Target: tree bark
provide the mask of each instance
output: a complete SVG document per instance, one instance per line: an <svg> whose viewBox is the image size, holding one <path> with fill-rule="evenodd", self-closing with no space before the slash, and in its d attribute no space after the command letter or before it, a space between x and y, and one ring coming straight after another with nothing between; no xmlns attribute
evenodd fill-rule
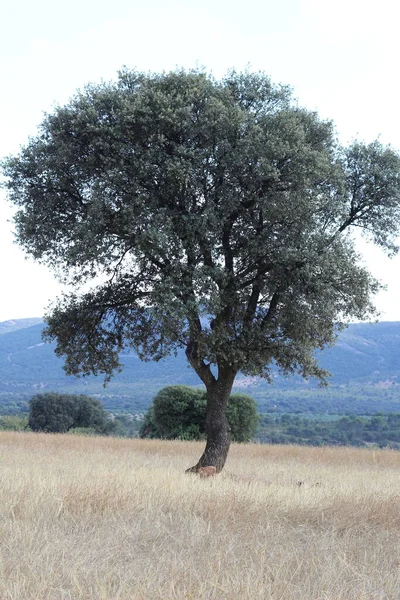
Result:
<svg viewBox="0 0 400 600"><path fill-rule="evenodd" d="M225 464L229 450L231 440L229 423L226 417L226 408L231 392L236 373L231 370L226 370L220 369L219 376L217 380L206 386L207 394L206 431L207 436L207 440L205 449L197 464L186 471L190 473L197 473L201 467L206 467L210 466L215 467L217 473L221 472Z"/></svg>

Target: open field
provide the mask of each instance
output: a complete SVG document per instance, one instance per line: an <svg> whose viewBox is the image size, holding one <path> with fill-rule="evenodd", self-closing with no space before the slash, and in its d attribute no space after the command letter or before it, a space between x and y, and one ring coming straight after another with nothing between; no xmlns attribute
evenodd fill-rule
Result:
<svg viewBox="0 0 400 600"><path fill-rule="evenodd" d="M400 452L334 448L310 448L289 446L233 445L225 472L215 478L202 479L184 474L184 469L196 463L203 444L0 432L0 600L215 600L219 599L278 600L398 600L400 596Z"/></svg>

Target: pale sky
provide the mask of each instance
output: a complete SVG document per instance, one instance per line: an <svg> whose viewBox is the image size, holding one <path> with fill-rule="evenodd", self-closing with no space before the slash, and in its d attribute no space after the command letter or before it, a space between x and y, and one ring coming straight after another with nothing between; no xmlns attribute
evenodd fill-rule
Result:
<svg viewBox="0 0 400 600"><path fill-rule="evenodd" d="M345 143L357 137L367 142L377 138L400 151L399 76L400 37L398 33L400 6L396 0L338 0L334 2L321 0L273 0L204 0L200 2L171 0L113 0L73 0L56 2L48 0L3 0L0 27L0 64L2 88L0 98L0 156L16 153L36 131L44 111L50 111L55 104L62 104L87 83L115 79L118 70L124 65L141 70L157 71L202 66L219 78L230 68L264 70L275 82L291 85L300 104L335 122L339 138ZM0 190L0 280L2 284L0 299L0 320L42 316L45 308L61 289L47 268L32 263L14 243L9 220L12 213L5 201L5 193ZM360 248L371 271L387 285L387 291L380 294L376 302L383 320L400 320L400 257L391 260L362 244Z"/></svg>

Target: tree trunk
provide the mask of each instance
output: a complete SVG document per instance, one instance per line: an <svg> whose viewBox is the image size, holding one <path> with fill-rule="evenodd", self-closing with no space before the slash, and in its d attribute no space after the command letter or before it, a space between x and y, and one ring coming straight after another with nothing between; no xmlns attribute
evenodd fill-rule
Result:
<svg viewBox="0 0 400 600"><path fill-rule="evenodd" d="M231 392L236 373L230 372L220 372L218 380L207 386L207 402L206 425L207 440L206 447L201 457L196 465L187 470L187 472L197 473L201 467L215 467L217 473L221 472L225 464L229 449L231 440L229 423L226 417L226 408Z"/></svg>

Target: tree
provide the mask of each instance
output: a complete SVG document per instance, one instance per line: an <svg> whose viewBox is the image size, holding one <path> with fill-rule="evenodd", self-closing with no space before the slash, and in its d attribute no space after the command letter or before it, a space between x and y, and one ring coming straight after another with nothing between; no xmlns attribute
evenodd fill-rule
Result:
<svg viewBox="0 0 400 600"><path fill-rule="evenodd" d="M341 147L334 136L332 124L296 105L287 87L273 85L263 73L230 73L220 81L199 71L148 74L123 69L117 82L89 86L45 118L38 133L16 156L3 161L10 201L18 208L15 218L17 241L33 257L54 269L62 280L79 289L62 297L47 316L46 340L57 339L57 354L65 357L65 370L71 374L104 373L107 379L120 368L119 353L126 348L134 348L140 358L158 360L182 347L207 391L207 444L193 472L206 465L222 470L231 442L225 411L237 372L268 378L272 361L286 374L298 372L305 377L327 378L315 360L314 350L333 343L339 328L351 318L364 319L373 314L372 296L380 287L361 263L351 231L357 228L391 254L395 252L399 220L400 156L378 142ZM95 276L90 291L79 288Z"/></svg>
<svg viewBox="0 0 400 600"><path fill-rule="evenodd" d="M64 433L74 428L93 428L97 433L104 434L110 433L113 427L113 423L109 418L99 401L85 395L63 394L49 392L44 394L37 394L32 397L29 403L30 410L29 417L29 427L34 431L38 431L56 433Z"/></svg>
<svg viewBox="0 0 400 600"><path fill-rule="evenodd" d="M207 397L204 391L185 386L179 385L177 386L168 386L160 390L154 399L146 414L140 432L141 437L176 439L203 439L206 432L206 419ZM253 398L244 394L232 394L229 400L226 413L231 435L232 441L243 442L250 441L254 435L258 425L258 419L257 406Z"/></svg>

